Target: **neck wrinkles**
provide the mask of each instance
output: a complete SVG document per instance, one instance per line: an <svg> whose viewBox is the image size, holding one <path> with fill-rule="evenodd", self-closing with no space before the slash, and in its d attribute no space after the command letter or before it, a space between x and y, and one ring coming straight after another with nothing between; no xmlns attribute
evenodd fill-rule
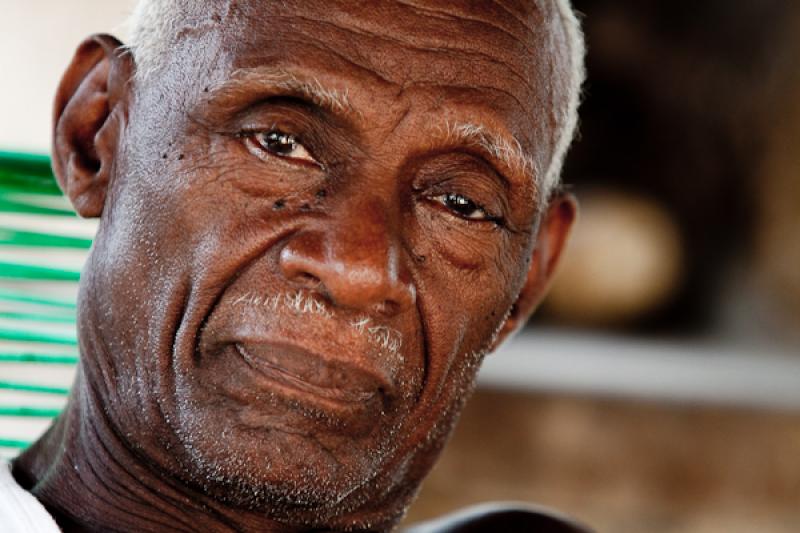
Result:
<svg viewBox="0 0 800 533"><path fill-rule="evenodd" d="M300 531L267 519L264 515L236 509L228 509L174 480L165 479L126 446L113 429L95 394L79 371L66 408L50 429L40 439L13 462L13 475L23 487L37 497L53 516L64 531L99 531L114 530L175 532L256 530L268 532L282 532Z"/></svg>

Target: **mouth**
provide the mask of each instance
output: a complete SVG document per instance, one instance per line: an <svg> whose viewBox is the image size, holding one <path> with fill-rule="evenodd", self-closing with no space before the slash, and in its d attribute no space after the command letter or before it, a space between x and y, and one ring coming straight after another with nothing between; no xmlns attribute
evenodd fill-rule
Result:
<svg viewBox="0 0 800 533"><path fill-rule="evenodd" d="M265 342L235 342L233 347L238 356L252 369L257 378L259 385L273 392L283 393L289 397L305 400L317 400L313 403L332 404L333 407L342 407L351 408L365 405L385 393L387 388L383 379L372 373L343 362L332 362L323 357L293 345Z"/></svg>

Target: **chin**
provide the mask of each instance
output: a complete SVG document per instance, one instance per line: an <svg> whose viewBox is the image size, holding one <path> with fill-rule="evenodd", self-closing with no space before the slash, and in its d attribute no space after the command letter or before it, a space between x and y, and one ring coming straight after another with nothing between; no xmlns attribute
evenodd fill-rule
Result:
<svg viewBox="0 0 800 533"><path fill-rule="evenodd" d="M294 410L281 397L254 407L217 397L201 404L199 399L187 399L177 417L175 432L182 449L179 478L187 485L219 502L250 512L262 513L277 521L312 528L331 528L342 531L389 530L401 520L417 491L418 487L444 443L444 439L433 439L422 446L410 446L399 426L375 426L369 434L336 433L315 418L310 426L303 409ZM440 435L450 433L435 431Z"/></svg>
<svg viewBox="0 0 800 533"><path fill-rule="evenodd" d="M347 433L339 434L329 430L324 423L313 419L315 415L295 406L285 405L282 399L265 401L256 407L232 403L224 398L217 398L204 406L195 403L179 417L176 433L184 451L182 464L184 481L219 501L244 509L282 514L310 511L326 514L325 509L334 509L381 471L386 451L379 427L371 434L355 437Z"/></svg>

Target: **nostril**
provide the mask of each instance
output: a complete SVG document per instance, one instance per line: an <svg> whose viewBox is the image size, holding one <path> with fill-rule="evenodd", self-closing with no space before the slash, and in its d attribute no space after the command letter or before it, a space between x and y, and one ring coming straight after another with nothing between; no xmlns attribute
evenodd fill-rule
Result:
<svg viewBox="0 0 800 533"><path fill-rule="evenodd" d="M295 276L295 281L300 283L306 288L315 288L320 285L321 281L318 277L310 273L306 272L298 272Z"/></svg>
<svg viewBox="0 0 800 533"><path fill-rule="evenodd" d="M392 316L396 314L400 311L400 304L394 301L390 300L383 300L385 301L376 304L374 311L378 314L386 316Z"/></svg>
<svg viewBox="0 0 800 533"><path fill-rule="evenodd" d="M286 244L281 251L279 259L280 268L286 280L300 285L304 288L317 288L323 283L319 273L324 266L318 259L321 255L320 243L307 234L296 237Z"/></svg>

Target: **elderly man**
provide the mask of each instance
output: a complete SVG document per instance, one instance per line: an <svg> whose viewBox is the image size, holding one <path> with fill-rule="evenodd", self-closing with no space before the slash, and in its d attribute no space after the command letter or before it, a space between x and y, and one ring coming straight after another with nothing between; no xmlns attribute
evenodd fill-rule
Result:
<svg viewBox="0 0 800 533"><path fill-rule="evenodd" d="M20 508L67 531L388 531L398 523L444 444L471 389L482 358L522 325L544 294L575 214L574 200L556 190L561 163L573 133L582 73L582 41L567 0L366 2L231 0L143 0L137 8L129 47L106 35L92 36L79 47L56 95L53 158L56 177L81 217L100 217L99 231L81 281L79 304L80 369L65 411L42 438L13 463L13 480L34 497ZM527 513L529 522L557 528L557 521L525 510L468 517L430 528L452 531L498 528L491 518Z"/></svg>

